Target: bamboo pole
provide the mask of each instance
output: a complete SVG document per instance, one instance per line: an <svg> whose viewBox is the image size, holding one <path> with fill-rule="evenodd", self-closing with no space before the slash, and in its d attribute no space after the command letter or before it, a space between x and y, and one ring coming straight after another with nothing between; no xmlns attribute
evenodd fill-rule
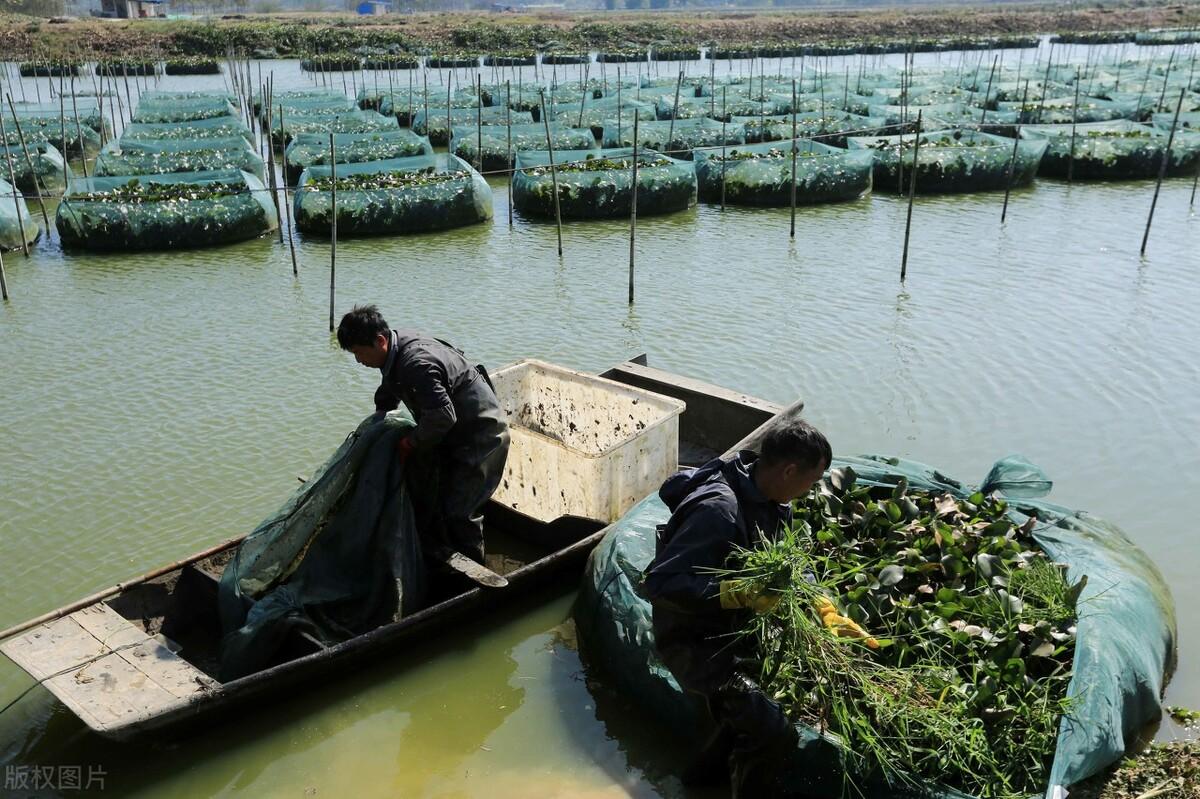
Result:
<svg viewBox="0 0 1200 799"><path fill-rule="evenodd" d="M916 125L916 137L914 145L914 163L911 172L905 233L902 257L901 279L902 283L906 277L908 255L914 198L918 171L919 147L922 123L922 110L919 110Z"/></svg>
<svg viewBox="0 0 1200 799"><path fill-rule="evenodd" d="M478 171L482 174L483 170L482 135L482 94L481 77L477 75L476 78L477 102L477 131L476 142L477 146L476 157Z"/></svg>
<svg viewBox="0 0 1200 799"><path fill-rule="evenodd" d="M1075 82L1075 92L1072 110L1071 137L1067 176L1068 185L1073 183L1074 157L1076 150L1076 140L1079 93L1080 74L1077 68Z"/></svg>
<svg viewBox="0 0 1200 799"><path fill-rule="evenodd" d="M506 97L506 128L507 132L506 157L508 184L508 222L510 229L513 225L513 181L515 170L515 161L512 149L511 115L512 111L511 104L511 79L505 81Z"/></svg>
<svg viewBox="0 0 1200 799"><path fill-rule="evenodd" d="M27 166L30 170L36 177L36 173L19 120L15 112L15 109L11 93L8 93L7 98L14 123ZM47 236L49 236L50 224L41 193L39 190L39 204L47 230ZM66 157L64 154L64 164Z"/></svg>
<svg viewBox="0 0 1200 799"><path fill-rule="evenodd" d="M992 68L989 74L989 78L985 94L983 105L983 111L980 123L981 127L986 123L986 119L991 89L999 58L998 56L994 58Z"/></svg>
<svg viewBox="0 0 1200 799"><path fill-rule="evenodd" d="M794 241L795 237L796 219L797 188L796 183L798 142L797 137L797 87L795 79L793 79L792 92L792 120L791 163L790 210L790 231L789 238Z"/></svg>
<svg viewBox="0 0 1200 799"><path fill-rule="evenodd" d="M1187 86L1181 89L1167 143L1161 160L1154 193L1141 245L1140 253L1143 257L1146 251L1149 233L1159 194L1166 171L1170 156L1170 152L1178 125L1178 121L1183 100L1187 90Z"/></svg>
<svg viewBox="0 0 1200 799"><path fill-rule="evenodd" d="M81 153L81 162L84 175L85 178L89 177L87 163L87 159L83 141L82 132L76 97L74 91L72 91L72 103L78 143ZM103 129L103 118L101 115L100 127Z"/></svg>
<svg viewBox="0 0 1200 799"><path fill-rule="evenodd" d="M631 193L629 254L628 303L631 306L634 302L634 283L635 253L638 183L638 150L639 128L639 115L635 113L633 145Z"/></svg>
<svg viewBox="0 0 1200 799"><path fill-rule="evenodd" d="M330 332L334 331L335 288L336 280L337 217L336 192L336 154L334 134L329 133L331 182L331 238L330 275L330 299L328 323Z"/></svg>
<svg viewBox="0 0 1200 799"><path fill-rule="evenodd" d="M5 146L5 159L8 169L9 181L12 187L14 204L18 229L21 229L20 196L17 186L12 160L13 156L7 144L7 136L4 129L3 114L0 112L0 137L3 141ZM22 246L25 257L29 257L29 245L22 230L21 236ZM32 174L34 179L35 190L37 187L37 174L34 170ZM39 204L42 202L39 190Z"/></svg>
<svg viewBox="0 0 1200 799"><path fill-rule="evenodd" d="M1051 41L1048 53L1048 60L1043 82L1037 117L1038 123L1041 123L1046 99L1049 91L1049 78L1052 66L1052 59L1054 46L1054 42ZM1026 109L1022 107L1022 115Z"/></svg>
<svg viewBox="0 0 1200 799"><path fill-rule="evenodd" d="M1175 52L1173 49L1169 58L1168 64L1163 77L1163 84L1159 100L1155 107L1155 111L1162 111L1165 99L1165 94L1175 56ZM1140 116L1141 111L1140 107L1136 110Z"/></svg>
<svg viewBox="0 0 1200 799"><path fill-rule="evenodd" d="M290 203L288 199L288 159L285 146L282 150L283 166L283 188L285 217L288 227L288 241L294 276L298 276L298 266L295 248L295 234ZM285 120L283 104L278 105L280 117L281 129L283 129Z"/></svg>
<svg viewBox="0 0 1200 799"><path fill-rule="evenodd" d="M1015 172L1015 163L1018 151L1021 127L1020 116L1018 116L1018 121L1014 133L1014 141L1012 155L1010 161L1006 182L1006 187L1001 220L1002 224L1005 222L1009 200ZM1029 88L1029 79L1026 80L1021 106L1023 109L1027 99Z"/></svg>
<svg viewBox="0 0 1200 799"><path fill-rule="evenodd" d="M722 86L722 154L721 177L721 210L725 212L726 206L726 176L727 170L725 125L728 118L727 109L727 86ZM760 140L762 142L763 132L760 128Z"/></svg>
<svg viewBox="0 0 1200 799"><path fill-rule="evenodd" d="M269 188L277 216L279 244L284 242L283 233L282 215L278 196L278 188L275 171L274 144L272 137L268 134L266 141L267 151L267 168L269 176ZM271 104L273 97L273 74L265 88L263 100L265 104L267 130L271 130L273 122L273 108ZM281 124L281 143L284 138Z"/></svg>
<svg viewBox="0 0 1200 799"><path fill-rule="evenodd" d="M669 156L671 153L671 147L673 143L673 133L678 111L678 107L682 81L684 74L682 68L678 75L676 88L674 97L668 137L664 148Z"/></svg>
<svg viewBox="0 0 1200 799"><path fill-rule="evenodd" d="M541 109L541 114L546 131L550 171L552 179L552 186L554 194L558 255L561 259L563 254L562 239L562 230L561 211L554 155L553 142L550 135L548 118L546 110L544 90L539 90L539 98Z"/></svg>
<svg viewBox="0 0 1200 799"><path fill-rule="evenodd" d="M8 291L7 283L2 251L0 251L0 300L9 301L10 297ZM24 239L23 234L21 239Z"/></svg>

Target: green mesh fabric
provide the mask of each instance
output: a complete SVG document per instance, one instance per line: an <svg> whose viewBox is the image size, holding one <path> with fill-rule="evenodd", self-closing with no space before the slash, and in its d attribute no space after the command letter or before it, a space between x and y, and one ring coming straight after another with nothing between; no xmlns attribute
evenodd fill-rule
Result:
<svg viewBox="0 0 1200 799"><path fill-rule="evenodd" d="M40 228L33 219L21 194L8 181L0 179L0 249L7 250L21 249L26 243L31 244L36 241L40 233Z"/></svg>
<svg viewBox="0 0 1200 799"><path fill-rule="evenodd" d="M692 160L694 149L727 145L745 144L745 130L743 125L724 123L704 118L669 121L638 122L637 134L639 147L654 150L676 158ZM621 124L614 124L605 128L601 144L604 148L633 147L634 127L632 118Z"/></svg>
<svg viewBox="0 0 1200 799"><path fill-rule="evenodd" d="M283 116L272 119L271 136L277 146L286 146L294 136L303 133L362 133L397 130L396 122L393 118L371 111L358 110L334 113L324 113L308 116L287 115L286 108Z"/></svg>
<svg viewBox="0 0 1200 799"><path fill-rule="evenodd" d="M760 143L728 148L722 156L722 150L705 150L696 152L696 170L700 200L713 203L724 201L732 205L765 206L789 206L792 200L793 148L795 152L795 193L798 206L854 200L869 192L872 186L873 157L868 151L850 151L799 138L794 141Z"/></svg>
<svg viewBox="0 0 1200 799"><path fill-rule="evenodd" d="M1072 714L1061 723L1046 797L1058 799L1065 788L1098 772L1121 757L1146 724L1161 717L1160 697L1176 652L1176 613L1165 581L1148 557L1118 528L1094 516L1044 501L1049 481L1041 471L1020 457L998 460L980 488L985 494L998 489L1008 497L1010 515L1019 524L1036 515L1033 537L1053 560L1069 565L1067 580L1073 585L1086 575L1088 579L1080 598L1073 677L1068 693L1076 701ZM574 613L583 653L614 687L672 733L694 740L702 733L695 705L681 691L654 651L650 606L638 593L642 572L654 555L656 525L665 523L671 514L655 494L638 504L616 523L590 556ZM838 796L843 788L835 741L815 729L800 726L800 742L793 755L780 764L796 781L790 787L808 796ZM833 467L851 466L862 483L895 486L902 477L912 489L945 492L964 499L976 490L927 466L902 459L870 456L834 459ZM911 795L882 784L855 785L863 799L891 799ZM929 784L926 799L961 799L963 794Z"/></svg>
<svg viewBox="0 0 1200 799"><path fill-rule="evenodd" d="M1023 141L1018 144L1014 163L1013 156L1013 140L985 133L961 130L944 130L925 133L920 136L916 190L918 194L956 193L1005 189L1009 182L1009 166L1013 164L1012 186L1026 185L1033 180L1045 149L1044 142ZM874 185L876 191L908 191L914 156L915 135L875 137L851 137L847 139L849 150L870 150L874 156ZM904 180L901 185L899 170L903 168Z"/></svg>
<svg viewBox="0 0 1200 799"><path fill-rule="evenodd" d="M482 152L482 171L487 172L497 172L513 168L515 161L515 153L523 151L548 149L547 127L543 122L511 126L491 125L478 128L471 126L455 126L450 147L456 155L472 165L479 166L480 162L478 152ZM560 123L550 123L550 140L555 151L595 149L595 140L590 129L568 127ZM509 136L511 128L511 145Z"/></svg>
<svg viewBox="0 0 1200 799"><path fill-rule="evenodd" d="M424 108L415 112L412 127L413 132L425 136L436 146L446 146L449 142L450 134L453 127L475 125L478 121L485 125L503 126L510 122L514 125L533 123L531 114L513 111L502 107L493 107L458 109L447 109L444 105L439 108L430 105L427 117Z"/></svg>
<svg viewBox="0 0 1200 799"><path fill-rule="evenodd" d="M155 123L134 123L127 126L122 133L120 140L123 145L126 141L148 140L186 140L241 137L250 145L254 145L254 137L248 127L238 119L224 117L191 121L185 124Z"/></svg>
<svg viewBox="0 0 1200 799"><path fill-rule="evenodd" d="M561 217L572 219L596 219L629 216L632 204L632 148L617 148L595 151L572 151L554 152L555 174L549 169L549 153L540 150L518 153L512 187L513 206L524 215L555 219L555 179L557 183ZM691 164L650 151L639 151L637 211L639 215L661 214L684 210L694 205L696 198L696 177Z"/></svg>
<svg viewBox="0 0 1200 799"><path fill-rule="evenodd" d="M484 221L492 217L492 191L481 175L455 155L437 154L415 157L336 166L336 200L338 236L417 233L458 227ZM298 228L307 235L330 236L334 199L330 190L332 172L330 166L311 166L301 176L294 197L294 216Z"/></svg>
<svg viewBox="0 0 1200 799"><path fill-rule="evenodd" d="M885 118L863 116L838 110L831 110L827 113L815 112L797 113L795 121L796 138L811 138L832 146L845 147L847 135L865 136L881 134L887 123ZM769 117L735 117L732 121L744 126L746 143L752 143L777 141L793 138L793 115L777 115Z"/></svg>
<svg viewBox="0 0 1200 799"><path fill-rule="evenodd" d="M183 90L151 90L142 92L139 99L140 103L163 103L176 101L191 102L206 102L215 103L226 102L232 105L237 105L237 99L233 94L224 91L204 90L187 91Z"/></svg>
<svg viewBox="0 0 1200 799"><path fill-rule="evenodd" d="M338 92L317 89L313 90L295 90L274 93L271 98L272 114L278 116L282 105L284 115L305 115L313 112L328 111L334 113L351 111L358 107L348 97ZM262 96L258 95L253 102L253 112L261 118L265 118Z"/></svg>
<svg viewBox="0 0 1200 799"><path fill-rule="evenodd" d="M410 131L397 129L362 133L349 133L333 134L334 152L338 163L356 163L396 159L432 154L433 150L429 140ZM319 133L300 133L294 136L285 153L287 182L291 185L295 185L304 169L312 166L329 164L330 148L329 134Z"/></svg>
<svg viewBox="0 0 1200 799"><path fill-rule="evenodd" d="M49 142L41 141L27 146L29 158L20 145L0 146L0 178L10 182L10 177L14 178L18 190L27 196L52 195L61 194L72 174L70 167L65 165L63 155Z"/></svg>
<svg viewBox="0 0 1200 799"><path fill-rule="evenodd" d="M1072 140L1071 125L1029 125L1021 128L1021 138L1048 145L1038 175L1065 178L1070 163L1073 178L1084 180L1102 180L1148 178L1157 177L1168 140L1169 131L1124 120L1078 125ZM1179 130L1175 135L1167 165L1167 174L1189 176L1195 173L1200 159L1200 133Z"/></svg>
<svg viewBox="0 0 1200 799"><path fill-rule="evenodd" d="M169 142L171 146L160 149L128 148L116 142L111 142L98 154L92 173L96 176L126 176L230 170L244 170L264 180L265 166L262 156L249 148L243 139L237 138L215 139L181 140ZM159 144L148 140L145 144Z"/></svg>
<svg viewBox="0 0 1200 799"><path fill-rule="evenodd" d="M274 230L279 224L273 203L261 180L246 172L230 170L158 175L78 178L72 180L57 210L56 223L64 248L104 251L160 250L209 246L254 238Z"/></svg>
<svg viewBox="0 0 1200 799"><path fill-rule="evenodd" d="M1179 128L1185 130L1200 130L1200 111L1194 112L1182 112L1179 114L1178 121ZM1157 113L1152 115L1152 124L1156 127L1169 131L1175 118L1174 113Z"/></svg>
<svg viewBox="0 0 1200 799"><path fill-rule="evenodd" d="M16 114L24 126L26 118L38 120L39 124L58 125L61 119L71 131L75 126L77 112L79 124L99 134L102 129L106 136L112 135L112 124L109 118L108 102L105 103L105 110L102 115L96 98L75 96L74 105L70 96L66 96L61 107L57 101L50 103L15 103ZM12 109L8 109L7 126L12 127Z"/></svg>

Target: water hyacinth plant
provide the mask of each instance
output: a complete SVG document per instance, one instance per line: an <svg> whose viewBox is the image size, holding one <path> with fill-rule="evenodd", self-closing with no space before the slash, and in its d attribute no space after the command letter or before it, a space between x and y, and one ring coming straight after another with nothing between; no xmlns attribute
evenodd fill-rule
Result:
<svg viewBox="0 0 1200 799"><path fill-rule="evenodd" d="M794 526L777 542L739 553L739 564L725 576L755 590L774 592L781 601L771 613L754 617L745 630L759 656L761 685L796 719L831 735L838 742L847 795L855 781L880 780L899 789L938 783L982 797L1024 797L1044 790L1060 721L1071 709L1067 693L1074 653L1076 604L1086 579L1071 587L1065 579L1065 568L1050 562L1030 536L1033 520L1017 525L1004 499L977 493L963 500L948 494L910 491L903 480L895 486L863 485L849 466L832 470L809 495L797 502ZM873 640L837 637L814 610L825 601L866 630Z"/></svg>

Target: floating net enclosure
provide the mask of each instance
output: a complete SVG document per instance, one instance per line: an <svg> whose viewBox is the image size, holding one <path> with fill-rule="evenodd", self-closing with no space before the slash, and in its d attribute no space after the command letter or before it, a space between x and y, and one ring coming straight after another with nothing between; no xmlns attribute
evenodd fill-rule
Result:
<svg viewBox="0 0 1200 799"><path fill-rule="evenodd" d="M1021 102L1002 102L997 104L999 111L1018 112L1021 124L1070 124L1074 119L1076 123L1087 123L1131 118L1137 115L1138 102L1117 102L1091 97L1080 97L1077 108L1073 97L1052 98L1036 102L1029 100L1023 106Z"/></svg>
<svg viewBox="0 0 1200 799"><path fill-rule="evenodd" d="M492 217L492 191L481 175L455 155L437 154L384 161L337 165L336 192L338 235L362 236L416 233L454 228L485 221ZM330 236L333 208L331 169L327 166L312 166L302 174L294 198L295 219L298 228L307 235Z"/></svg>
<svg viewBox="0 0 1200 799"><path fill-rule="evenodd" d="M198 120L182 124L156 123L132 123L125 128L120 138L122 145L130 141L217 139L239 137L243 139L250 145L254 145L254 137L248 127L238 119L221 117L210 119Z"/></svg>
<svg viewBox="0 0 1200 799"><path fill-rule="evenodd" d="M388 160L434 154L429 140L408 130L387 130L365 133L352 133L334 134L334 153L338 163L357 163ZM317 133L300 133L293 138L286 151L286 179L290 185L296 185L302 172L310 166L328 165L330 156L329 134Z"/></svg>
<svg viewBox="0 0 1200 799"><path fill-rule="evenodd" d="M695 161L700 199L709 202L724 202L734 205L789 207L792 194L792 149L796 152L795 167L796 202L798 206L854 200L868 193L872 188L873 157L869 151L850 151L803 139L791 141L758 143L720 150L697 151Z"/></svg>
<svg viewBox="0 0 1200 799"><path fill-rule="evenodd" d="M93 172L97 176L127 176L227 170L239 170L249 172L263 181L265 174L264 161L258 153L248 147L244 139L237 137L230 138L157 141L153 140L129 141L124 143L110 142L97 157Z"/></svg>
<svg viewBox="0 0 1200 799"><path fill-rule="evenodd" d="M271 98L272 114L278 117L280 105L285 115L311 115L311 113L324 111L334 113L352 111L358 107L344 94L323 90L294 90L274 93ZM253 100L253 110L256 116L265 118L261 93Z"/></svg>
<svg viewBox="0 0 1200 799"><path fill-rule="evenodd" d="M309 116L299 116L287 115L285 109L285 116L272 120L271 137L276 146L286 147L296 135L304 133L366 133L382 131L394 131L398 129L393 118L370 111L353 110L355 111Z"/></svg>
<svg viewBox="0 0 1200 799"><path fill-rule="evenodd" d="M706 118L676 120L672 122L638 122L638 146L665 154L675 158L691 160L695 149L709 147L719 147L723 144L736 145L745 144L745 128L740 124L723 123ZM606 148L633 147L634 125L632 119L626 119L622 125L613 124L605 129L601 145Z"/></svg>
<svg viewBox="0 0 1200 799"><path fill-rule="evenodd" d="M531 114L513 111L502 107L491 107L463 109L447 109L444 105L438 110L432 104L428 110L428 119L424 109L415 112L412 127L413 132L427 137L434 146L447 146L453 127L471 126L479 123L490 126L502 126L511 120L511 125L532 124L533 120Z"/></svg>
<svg viewBox="0 0 1200 799"><path fill-rule="evenodd" d="M112 135L112 124L108 117L107 102L105 113L101 114L98 101L93 97L76 94L73 102L69 93L64 96L64 101L61 107L57 101L44 103L31 102L14 104L17 116L24 126L26 118L37 120L38 122L55 126L60 124L60 120L66 125L69 131L74 129L77 111L79 124L99 134L102 130L106 136ZM8 125L12 127L11 109L5 105L8 115Z"/></svg>
<svg viewBox="0 0 1200 799"><path fill-rule="evenodd" d="M547 151L519 152L516 161L517 170L513 177L512 200L516 209L530 216L553 219L555 215L554 183L556 177L562 218L571 219L596 219L629 216L632 202L632 148L616 148L597 151L556 151L554 155L556 175L552 176ZM690 208L696 201L696 179L692 164L669 158L653 151L638 152L638 215L672 213Z"/></svg>
<svg viewBox="0 0 1200 799"><path fill-rule="evenodd" d="M144 100L139 102L131 121L137 123L184 123L204 119L225 117L237 119L237 110L227 100L207 99L185 100L181 99L151 102Z"/></svg>
<svg viewBox="0 0 1200 799"><path fill-rule="evenodd" d="M1012 185L1019 186L1031 183L1045 150L1044 142L1020 141L1013 161L1013 140L985 133L961 130L943 130L920 134L916 191L921 194L972 192L1004 189L1008 184L1009 164L1013 162ZM878 137L851 137L847 140L850 150L871 150L874 155L874 184L877 190L908 192L916 135ZM901 186L899 170L903 164L904 182Z"/></svg>
<svg viewBox="0 0 1200 799"><path fill-rule="evenodd" d="M633 94L623 91L620 97L615 96L596 99L585 99L582 105L578 104L570 108L561 108L551 116L551 120L574 127L589 127L597 139L602 138L604 128L620 124L632 124L635 115L640 121L653 121L657 119L657 113L652 103L636 100Z"/></svg>
<svg viewBox="0 0 1200 799"><path fill-rule="evenodd" d="M1085 180L1108 180L1152 178L1157 176L1168 141L1169 131L1125 120L1076 125L1073 151L1070 125L1039 126L1033 125L1021 127L1021 138L1047 145L1038 174L1051 177L1067 177L1069 163L1073 179ZM1200 156L1200 133L1179 130L1172 145L1167 164L1167 176L1193 175Z"/></svg>
<svg viewBox="0 0 1200 799"><path fill-rule="evenodd" d="M46 115L26 115L19 111L15 119L10 113L5 120L6 138L1 144L9 146L20 145L22 134L27 145L32 146L36 143L43 142L48 143L61 153L78 157L82 156L93 157L101 147L100 137L96 130L84 124L76 125L73 115L69 122L60 118L57 112L52 116Z"/></svg>
<svg viewBox="0 0 1200 799"><path fill-rule="evenodd" d="M270 195L258 178L247 172L229 170L208 172L138 176L92 177L72 180L57 210L56 223L64 248L106 252L207 247L254 238L273 231L279 223Z"/></svg>
<svg viewBox="0 0 1200 799"><path fill-rule="evenodd" d="M72 174L70 167L65 165L63 155L49 142L41 141L27 145L29 159L20 145L0 145L0 179L10 180L10 166L18 190L28 196L51 195L62 194ZM0 202L6 201L0 197Z"/></svg>
<svg viewBox="0 0 1200 799"><path fill-rule="evenodd" d="M439 108L444 115L447 104L446 92L431 88L427 93L421 88L415 88L411 91L397 87L383 95L380 100L379 112L387 116L394 116L401 127L411 126L417 113L425 109L427 104L430 115L434 115ZM476 109L479 104L478 96L460 91L451 95L449 102L450 107L454 109Z"/></svg>
<svg viewBox="0 0 1200 799"><path fill-rule="evenodd" d="M237 98L229 92L217 90L153 90L141 92L140 102L149 103L159 103L175 101L205 101L217 104L225 102L235 106L238 102Z"/></svg>
<svg viewBox="0 0 1200 799"><path fill-rule="evenodd" d="M837 110L832 110L824 114L815 111L796 114L796 137L814 139L831 146L844 147L848 135L865 136L882 134L887 122L883 117L868 117ZM778 115L767 117L734 117L732 121L744 126L746 143L753 143L789 140L793 138L793 119L791 115Z"/></svg>
<svg viewBox="0 0 1200 799"><path fill-rule="evenodd" d="M34 220L19 192L6 180L0 179L0 249L5 250L21 249L26 244L33 244L40 234L40 228Z"/></svg>
<svg viewBox="0 0 1200 799"><path fill-rule="evenodd" d="M1196 112L1179 113L1178 123L1180 130L1200 130L1200 110ZM1152 124L1158 128L1169 131L1175 118L1173 113L1157 113L1152 115Z"/></svg>
<svg viewBox="0 0 1200 799"><path fill-rule="evenodd" d="M509 142L509 126L489 125L477 129L473 126L455 126L451 146L454 154L473 166L478 163L479 144L482 143L482 172L498 172L510 169L514 166L516 152L535 150L546 150L548 146L545 122L511 126L511 150ZM595 140L590 129L568 127L560 123L549 123L550 137L555 151L596 149Z"/></svg>

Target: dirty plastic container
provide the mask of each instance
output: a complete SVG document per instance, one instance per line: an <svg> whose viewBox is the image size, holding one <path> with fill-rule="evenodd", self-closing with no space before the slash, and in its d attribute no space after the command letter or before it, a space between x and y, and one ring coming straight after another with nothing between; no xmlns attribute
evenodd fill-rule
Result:
<svg viewBox="0 0 1200 799"><path fill-rule="evenodd" d="M686 407L684 402L607 379L535 360L523 360L492 374L499 402L509 416L511 443L503 479L492 499L546 523L565 515L582 516L606 523L616 521L635 503L654 491L678 468L679 415Z"/></svg>

